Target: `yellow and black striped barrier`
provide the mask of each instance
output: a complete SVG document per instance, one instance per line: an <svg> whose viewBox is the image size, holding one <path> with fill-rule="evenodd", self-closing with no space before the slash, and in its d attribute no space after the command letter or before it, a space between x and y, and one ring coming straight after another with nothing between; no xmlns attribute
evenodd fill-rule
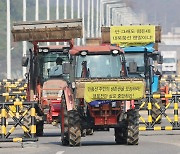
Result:
<svg viewBox="0 0 180 154"><path fill-rule="evenodd" d="M34 142L38 140L35 134L36 134L36 121L35 114L36 116L35 108L35 104L38 102L25 102L21 100L18 98L16 98L14 102L6 102L0 103L1 115L1 133L0 142L19 142L34 141ZM26 137L19 138L15 137L16 138L10 138L10 135L13 133L17 126L20 126L25 134L26 134ZM29 128L23 124L23 119L27 114L30 110L31 114L30 113L31 118L31 125ZM6 121L8 116L8 114L13 121L14 121L14 125L7 131L7 123ZM16 113L12 112L9 106L14 105L16 108ZM20 106L26 106L27 108L23 111L24 112L20 111Z"/></svg>
<svg viewBox="0 0 180 154"><path fill-rule="evenodd" d="M24 93L24 95L22 95L18 96L22 98L21 99L27 100L26 99L26 95L27 85L27 81L24 79L16 79L12 80L8 79L4 79L0 81L0 93ZM1 101L6 101L4 102L12 101L14 101L12 100L16 97L7 95L5 97L1 97Z"/></svg>
<svg viewBox="0 0 180 154"><path fill-rule="evenodd" d="M163 75L161 78L160 83L160 87L168 86L169 90L169 93L176 93L180 92L180 75Z"/></svg>
<svg viewBox="0 0 180 154"><path fill-rule="evenodd" d="M140 116L140 120L144 126L141 125L139 128L140 131L151 130L180 130L180 124L178 116L178 112L180 100L180 95L178 94L154 94L152 95L146 95L146 100L141 104L140 109L140 110L144 109L145 106L147 106L148 115L147 116L147 121L141 114ZM158 121L161 120L162 116L164 116L169 125L165 126L156 126ZM173 109L173 118L169 116L166 112L170 107L170 105ZM162 104L160 103L161 98L168 98L169 100L168 104ZM154 107L158 112L158 113L153 121L153 113L152 111Z"/></svg>

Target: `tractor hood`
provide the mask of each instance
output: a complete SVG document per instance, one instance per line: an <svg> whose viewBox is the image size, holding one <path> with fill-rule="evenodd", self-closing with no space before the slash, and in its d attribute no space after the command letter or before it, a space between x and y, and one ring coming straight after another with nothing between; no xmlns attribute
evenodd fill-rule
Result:
<svg viewBox="0 0 180 154"><path fill-rule="evenodd" d="M52 99L56 99L57 97L61 97L62 93L62 90L66 87L68 86L66 81L58 79L51 79L49 80L45 82L44 81L42 92L43 97L51 98Z"/></svg>
<svg viewBox="0 0 180 154"><path fill-rule="evenodd" d="M63 80L57 79L49 79L51 80L46 80L48 81L44 82L43 87L43 89L62 89L66 87L67 87L67 82Z"/></svg>

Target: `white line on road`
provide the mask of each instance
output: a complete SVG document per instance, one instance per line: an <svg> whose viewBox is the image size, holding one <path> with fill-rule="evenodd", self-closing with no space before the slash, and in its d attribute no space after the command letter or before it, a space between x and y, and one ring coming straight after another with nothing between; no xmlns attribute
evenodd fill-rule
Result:
<svg viewBox="0 0 180 154"><path fill-rule="evenodd" d="M63 154L65 152L63 151L59 151L55 154Z"/></svg>

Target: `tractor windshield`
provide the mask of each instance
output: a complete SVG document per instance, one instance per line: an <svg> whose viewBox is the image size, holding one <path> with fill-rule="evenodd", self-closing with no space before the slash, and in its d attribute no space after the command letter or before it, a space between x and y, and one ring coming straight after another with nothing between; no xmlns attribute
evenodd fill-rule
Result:
<svg viewBox="0 0 180 154"><path fill-rule="evenodd" d="M63 60L63 62L68 61L68 55L62 54L63 53L53 52L49 52L47 53L41 53L38 55L39 69L39 75L41 79L41 80L45 81L51 77L50 74L50 70L56 66L57 66L56 61L57 57L61 57Z"/></svg>
<svg viewBox="0 0 180 154"><path fill-rule="evenodd" d="M132 62L136 62L137 66L137 72L141 73L144 72L144 53L125 53L126 63L128 70L129 68L129 63Z"/></svg>
<svg viewBox="0 0 180 154"><path fill-rule="evenodd" d="M76 77L82 77L99 78L115 78L120 77L121 67L122 69L121 63L120 56L106 55L89 55L85 56L78 56L77 59L77 64ZM85 77L83 74L83 70L86 69L86 73Z"/></svg>

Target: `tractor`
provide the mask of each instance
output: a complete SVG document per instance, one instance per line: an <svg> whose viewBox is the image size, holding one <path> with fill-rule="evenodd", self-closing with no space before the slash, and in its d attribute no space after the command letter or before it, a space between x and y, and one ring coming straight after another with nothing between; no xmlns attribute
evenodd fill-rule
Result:
<svg viewBox="0 0 180 154"><path fill-rule="evenodd" d="M42 136L43 132L44 122L55 125L58 125L60 122L60 114L61 112L60 105L62 101L62 94L64 94L68 102L69 100L68 98L71 94L69 86L70 80L70 76L62 73L66 63L69 63L70 59L69 54L69 49L73 47L73 39L75 38L82 37L82 19L66 19L68 20L45 21L36 21L20 22L14 23L12 31L13 36L15 42L23 41L27 41L33 44L33 49L29 49L29 53L22 58L22 66L27 67L28 71L25 75L27 79L28 83L27 94L27 101L37 101L36 112L37 113L36 120L36 136ZM59 72L55 70L57 72L51 71L54 66L56 68L56 61L59 57L62 61L61 66L57 66L59 68L61 68ZM25 124L28 128L30 120L27 115L24 120ZM45 44L48 42L53 42L49 45ZM54 42L59 43L59 45L55 45ZM66 42L66 44L63 43Z"/></svg>
<svg viewBox="0 0 180 154"><path fill-rule="evenodd" d="M115 138L115 143L120 144L137 145L139 138L139 105L141 100L144 96L145 92L145 84L143 79L135 78L128 78L125 59L123 49L109 45L96 45L88 46L75 46L69 50L69 54L71 58L71 62L66 64L66 68L71 68L62 73L66 74L70 74L74 75L72 82L73 99L74 107L68 101L67 103L65 98L61 104L61 135L62 145L79 146L81 145L81 137L84 137L84 130L103 131L107 131L111 128L114 128ZM74 72L72 74L71 70Z"/></svg>
<svg viewBox="0 0 180 154"><path fill-rule="evenodd" d="M159 26L147 25L132 25L128 26L123 26L101 27L102 35L102 42L106 44L112 44L120 46L124 50L125 54L128 72L128 76L131 77L137 77L145 79L146 83L146 94L161 93L167 93L167 87L160 87L161 74L158 69L157 65L163 63L163 59L159 51L157 51L158 49L158 42L161 42L161 27ZM154 122L160 113L159 109L156 108L153 103L152 108L152 118L153 122ZM159 102L160 106L162 106L162 104L167 105L166 101L163 97L161 101L161 99L154 99L151 101L155 102ZM114 41L118 43L111 42L112 36L116 37L119 35L120 40L116 41ZM142 40L143 37L148 39L146 40ZM113 34L115 31L119 33L117 34ZM140 40L136 39L138 38L142 38ZM151 29L152 26L155 29ZM160 123L160 120L157 122ZM152 40L150 39L148 38L152 38ZM113 30L114 27L114 31Z"/></svg>

